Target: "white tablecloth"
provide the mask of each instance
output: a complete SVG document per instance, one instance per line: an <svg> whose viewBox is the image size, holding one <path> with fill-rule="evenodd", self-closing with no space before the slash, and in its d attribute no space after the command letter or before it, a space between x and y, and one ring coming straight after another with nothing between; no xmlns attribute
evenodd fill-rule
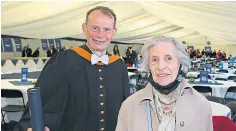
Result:
<svg viewBox="0 0 236 131"><path fill-rule="evenodd" d="M212 88L212 95L215 96L224 98L227 91L229 87L234 86L236 85L236 83L232 81L225 81L217 80L218 83L222 83L224 85L220 85L206 84L192 84L190 83L191 86L208 86ZM229 93L229 96L235 98L236 100L236 94L231 93L230 95ZM196 81L199 81L199 79L196 79ZM211 81L210 79L209 81Z"/></svg>
<svg viewBox="0 0 236 131"><path fill-rule="evenodd" d="M128 77L131 78L129 77L135 74L136 73L130 72L128 72Z"/></svg>
<svg viewBox="0 0 236 131"><path fill-rule="evenodd" d="M211 77L211 79L213 75L215 75L215 78L221 78L228 79L229 76L236 76L236 74L224 73L217 73L219 74L209 74ZM199 74L200 76L200 72L188 72L187 75L189 77L196 77L196 79Z"/></svg>
<svg viewBox="0 0 236 131"><path fill-rule="evenodd" d="M233 69L229 68L227 69L229 74L234 74L234 73L236 70L236 69ZM214 69L214 67L212 70L217 72L217 71L221 70L218 68Z"/></svg>

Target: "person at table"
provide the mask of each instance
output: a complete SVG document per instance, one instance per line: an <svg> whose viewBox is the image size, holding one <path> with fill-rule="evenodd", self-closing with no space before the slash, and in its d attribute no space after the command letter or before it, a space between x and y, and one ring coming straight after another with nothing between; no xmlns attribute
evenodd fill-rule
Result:
<svg viewBox="0 0 236 131"><path fill-rule="evenodd" d="M228 60L231 60L232 59L232 55L230 54L228 58Z"/></svg>
<svg viewBox="0 0 236 131"><path fill-rule="evenodd" d="M47 53L47 57L51 57L53 53L52 48L50 47L48 47L48 49L46 53Z"/></svg>
<svg viewBox="0 0 236 131"><path fill-rule="evenodd" d="M137 58L137 54L136 51L135 51L131 48L133 48L133 45L129 45L127 50L126 51L127 63L129 63L131 65L135 64L136 58Z"/></svg>
<svg viewBox="0 0 236 131"><path fill-rule="evenodd" d="M171 37L159 36L145 43L142 49L142 56L144 57L144 61L142 63L142 68L146 70L150 71L149 82L145 88L140 90L125 100L122 105L119 113L117 126L115 131L213 131L212 116L212 111L211 106L208 100L202 95L194 89L188 85L188 83L182 75L187 74L190 67L190 59L187 54L182 43Z"/></svg>
<svg viewBox="0 0 236 131"><path fill-rule="evenodd" d="M206 52L205 52L204 48L203 50L202 48L201 57L204 57Z"/></svg>
<svg viewBox="0 0 236 131"><path fill-rule="evenodd" d="M44 115L46 130L57 131L114 131L117 123L117 120L120 107L123 101L130 95L128 83L128 72L125 64L118 56L107 54L107 48L117 31L116 26L116 15L111 8L99 6L88 11L86 17L86 21L82 26L83 32L87 39L87 43L79 47L74 47L70 49L54 54L45 66L35 86L41 88L41 92ZM14 131L32 131L30 123L30 114L28 106L25 112L19 123Z"/></svg>
<svg viewBox="0 0 236 131"><path fill-rule="evenodd" d="M217 58L216 55L216 50L214 50L211 55L211 58Z"/></svg>
<svg viewBox="0 0 236 131"><path fill-rule="evenodd" d="M27 57L32 57L32 50L29 46L29 43L26 48L26 53Z"/></svg>
<svg viewBox="0 0 236 131"><path fill-rule="evenodd" d="M113 48L113 54L119 56L120 56L120 52L118 46L119 45L115 45Z"/></svg>
<svg viewBox="0 0 236 131"><path fill-rule="evenodd" d="M27 47L25 45L21 53L23 54L20 56L25 57L26 55L26 49Z"/></svg>
<svg viewBox="0 0 236 131"><path fill-rule="evenodd" d="M58 50L60 51L64 51L65 50L65 46L63 46L63 47Z"/></svg>
<svg viewBox="0 0 236 131"><path fill-rule="evenodd" d="M32 56L33 57L39 57L40 52L39 51L40 48L38 47L34 52Z"/></svg>

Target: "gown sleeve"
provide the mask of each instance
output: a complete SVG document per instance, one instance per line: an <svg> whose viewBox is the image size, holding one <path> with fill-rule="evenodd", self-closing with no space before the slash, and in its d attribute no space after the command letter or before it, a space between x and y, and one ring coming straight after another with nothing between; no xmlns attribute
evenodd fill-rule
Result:
<svg viewBox="0 0 236 131"><path fill-rule="evenodd" d="M55 131L59 130L63 115L63 113L67 104L68 90L69 87L68 80L69 71L68 66L68 58L70 58L69 53L68 51L62 51L64 52L59 52L53 55L45 65L39 77L35 86L36 87L40 87L42 101L45 126L49 126L50 131ZM14 131L26 131L28 127L29 129L31 126L31 120L28 103L27 102L26 108L18 124L15 126Z"/></svg>

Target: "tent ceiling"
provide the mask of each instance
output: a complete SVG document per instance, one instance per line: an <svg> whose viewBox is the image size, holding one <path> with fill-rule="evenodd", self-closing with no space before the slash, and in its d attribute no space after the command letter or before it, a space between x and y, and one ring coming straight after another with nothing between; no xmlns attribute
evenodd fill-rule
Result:
<svg viewBox="0 0 236 131"><path fill-rule="evenodd" d="M2 15L1 25L2 33L0 34L18 36L32 38L57 38L68 37L84 39L81 26L85 19L86 12L90 9L96 6L107 6L113 9L117 15L117 26L118 30L117 34L113 40L116 41L128 43L142 43L147 39L151 38L158 35L166 35L179 38L179 39L184 40L191 39L198 36L206 36L213 39L223 40L226 44L236 44L236 36L235 38L236 30L236 2L160 2L154 1L144 2L140 1L132 2L103 2L99 1L93 2L39 2L1 2L2 11L1 15Z"/></svg>

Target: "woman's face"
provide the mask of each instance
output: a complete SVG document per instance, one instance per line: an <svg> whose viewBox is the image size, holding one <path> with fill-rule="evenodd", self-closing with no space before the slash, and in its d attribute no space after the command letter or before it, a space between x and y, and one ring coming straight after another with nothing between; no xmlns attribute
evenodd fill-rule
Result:
<svg viewBox="0 0 236 131"><path fill-rule="evenodd" d="M154 81L159 84L163 86L167 85L174 81L176 78L178 74L179 66L179 60L175 52L176 49L172 43L162 42L161 43L150 48L149 53L150 58L149 63L150 68L152 75Z"/></svg>

